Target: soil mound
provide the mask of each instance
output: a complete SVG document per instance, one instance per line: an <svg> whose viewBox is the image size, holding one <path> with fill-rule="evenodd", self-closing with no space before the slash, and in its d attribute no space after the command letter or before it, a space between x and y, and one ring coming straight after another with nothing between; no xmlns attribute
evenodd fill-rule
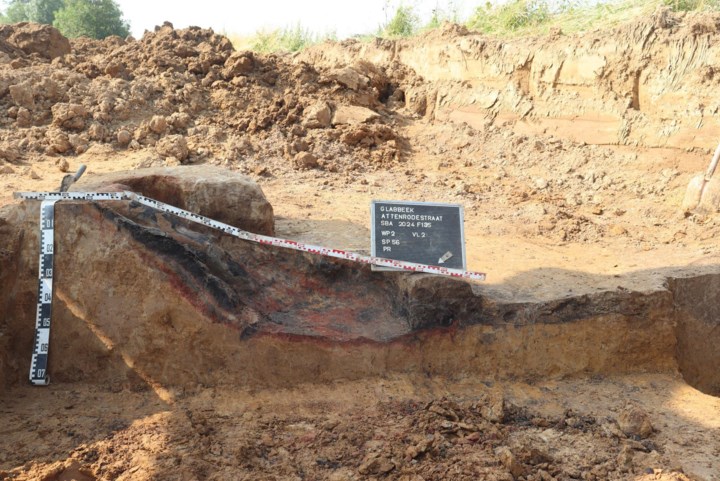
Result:
<svg viewBox="0 0 720 481"><path fill-rule="evenodd" d="M70 188L71 191L96 192L105 192L126 190L138 193L154 199L231 225L251 232L266 235L274 235L274 220L272 207L257 184L249 178L231 171L211 166L185 166L187 167L152 168L94 176L91 181L84 179Z"/></svg>
<svg viewBox="0 0 720 481"><path fill-rule="evenodd" d="M55 29L29 24L3 26L1 37L7 39L4 48L17 58L0 69L0 124L6 127L0 134L0 144L11 154L6 161L33 161L42 156L82 154L93 144L107 144L117 149L146 150L151 154L142 166L173 165L203 161L251 172L285 171L294 169L367 170L399 162L401 140L387 104L394 99L394 88L382 69L365 62L338 70L316 68L285 56L235 52L228 39L203 28L176 30L168 23L137 40L112 37L99 41L82 38L68 43ZM50 63L36 54L40 49L55 60Z"/></svg>
<svg viewBox="0 0 720 481"><path fill-rule="evenodd" d="M63 55L69 54L71 50L70 43L57 29L49 25L29 23L20 23L13 25L4 25L0 26L0 37L8 44L18 49L21 53L36 59L41 59L50 60ZM20 61L13 65L16 67L23 65L22 59L23 55L16 51L5 51L15 59Z"/></svg>

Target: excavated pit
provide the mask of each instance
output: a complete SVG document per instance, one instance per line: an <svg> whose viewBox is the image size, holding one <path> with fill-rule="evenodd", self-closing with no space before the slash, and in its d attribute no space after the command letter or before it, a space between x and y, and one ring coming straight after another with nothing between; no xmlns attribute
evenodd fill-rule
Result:
<svg viewBox="0 0 720 481"><path fill-rule="evenodd" d="M715 371L717 327L719 277L711 275L670 281L666 290L601 292L543 302L509 303L494 299L478 284L426 275L373 272L365 266L242 241L146 207L121 202L109 203L64 202L57 204L55 301L50 366L51 379L62 382L90 382L139 388L146 384L186 388L201 385L241 385L251 387L285 387L307 382L322 382L404 373L522 380L650 372L682 372L688 383L708 393L718 394L720 381ZM10 248L20 256L6 256L1 278L4 320L2 372L6 386L25 382L33 339L37 260L37 203L25 202L7 217L21 226Z"/></svg>

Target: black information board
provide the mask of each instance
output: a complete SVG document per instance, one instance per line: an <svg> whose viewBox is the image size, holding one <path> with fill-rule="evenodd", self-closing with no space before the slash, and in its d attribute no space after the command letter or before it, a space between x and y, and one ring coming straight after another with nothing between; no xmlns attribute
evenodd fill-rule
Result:
<svg viewBox="0 0 720 481"><path fill-rule="evenodd" d="M466 268L463 222L463 209L461 205L418 202L386 201L371 201L371 218L372 256L402 261L460 269ZM391 268L372 266L374 270L396 270Z"/></svg>

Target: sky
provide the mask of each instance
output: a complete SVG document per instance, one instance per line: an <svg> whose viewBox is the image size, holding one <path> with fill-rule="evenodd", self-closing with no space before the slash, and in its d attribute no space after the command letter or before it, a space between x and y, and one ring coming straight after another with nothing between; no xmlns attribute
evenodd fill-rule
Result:
<svg viewBox="0 0 720 481"><path fill-rule="evenodd" d="M358 34L373 33L386 19L386 12L390 18L398 4L398 0L365 0L359 1L337 0L250 0L243 1L203 0L188 1L182 0L116 0L130 24L132 35L139 39L145 30L153 30L154 26L169 20L177 29L189 26L212 27L215 31L229 34L250 35L259 30L273 30L279 28L296 26L299 22L302 27L319 34L335 32L339 39ZM424 22L429 19L434 8L447 8L448 4L456 4L463 11L466 3L471 1L429 0L405 0L404 5L412 6Z"/></svg>

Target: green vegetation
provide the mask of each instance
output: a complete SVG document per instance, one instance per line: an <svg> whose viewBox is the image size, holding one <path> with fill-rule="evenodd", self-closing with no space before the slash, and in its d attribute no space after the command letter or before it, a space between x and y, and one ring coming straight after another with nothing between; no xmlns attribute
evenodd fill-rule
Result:
<svg viewBox="0 0 720 481"><path fill-rule="evenodd" d="M512 0L507 3L499 5L494 5L489 2L482 6L477 7L467 23L470 28L486 33L505 32L510 32L543 24L549 21L551 17L550 8L547 1L541 0Z"/></svg>
<svg viewBox="0 0 720 481"><path fill-rule="evenodd" d="M497 37L513 37L525 35L542 35L555 28L567 33L592 29L608 28L640 16L649 15L662 5L677 11L697 11L720 10L720 0L492 0L477 6L466 20L460 17L459 0L439 0L424 25L411 0L386 0L383 8L385 21L374 34L355 36L365 41L375 37L395 38L409 37L421 32L439 28L443 22L464 23L469 29ZM115 0L1 0L6 8L0 14L0 24L27 21L54 25L67 37L87 36L94 38L104 38L110 35L128 36L129 26ZM299 24L281 29L259 31L251 37L230 36L236 49L250 49L261 52L295 52L324 41L337 39L335 34L317 34Z"/></svg>
<svg viewBox="0 0 720 481"><path fill-rule="evenodd" d="M509 0L505 2L487 2L475 8L467 20L461 18L460 9L456 0L439 1L427 22L423 25L414 7L399 1L386 0L384 9L386 20L374 34L354 36L358 40L369 41L376 37L393 38L407 37L440 27L443 22L464 23L469 29L498 37L511 37L546 34L552 29L557 28L566 33L594 29L609 28L637 17L651 15L659 6L666 6L675 11L695 11L720 10L720 0ZM270 31L260 31L251 37L230 36L236 49L249 49L261 52L295 52L326 40L335 40L335 35L317 35L298 24L296 26Z"/></svg>
<svg viewBox="0 0 720 481"><path fill-rule="evenodd" d="M504 37L547 33L552 28L558 28L565 32L572 32L593 29L608 28L639 16L649 15L660 6L666 6L675 11L699 11L720 9L720 0L609 0L605 1L581 0L564 0L560 1L542 0L512 0L502 4L486 4L476 8L466 24L470 29L496 36Z"/></svg>
<svg viewBox="0 0 720 481"><path fill-rule="evenodd" d="M283 52L296 52L315 44L327 41L336 40L337 36L334 32L330 32L323 34L316 34L298 23L296 26L273 30L261 30L249 37L244 37L236 35L227 35L233 44L236 50L251 50L264 53Z"/></svg>
<svg viewBox="0 0 720 481"><path fill-rule="evenodd" d="M65 5L63 0L14 0L9 3L4 19L8 22L16 23L14 22L28 21L48 24L52 24L54 17L54 13Z"/></svg>
<svg viewBox="0 0 720 481"><path fill-rule="evenodd" d="M440 8L439 2L432 11L431 17L427 24L423 26L422 30L430 30L441 27L442 22L461 23L460 10L457 4L454 0L448 0L446 8Z"/></svg>
<svg viewBox="0 0 720 481"><path fill-rule="evenodd" d="M443 22L465 23L469 29L495 36L508 37L544 34L555 28L567 33L592 29L609 28L636 17L651 14L660 6L666 6L675 11L697 11L720 10L720 0L514 0L486 2L476 7L466 22L461 19L457 3L453 0L447 0L443 7L438 3L429 20L422 28L418 28L419 19L412 7L401 3L396 6L393 18L380 28L377 35L383 37L407 37L423 31L439 28ZM386 17L390 6L390 0L385 2Z"/></svg>
<svg viewBox="0 0 720 481"><path fill-rule="evenodd" d="M394 15L380 30L379 35L383 37L408 37L416 33L419 26L420 20L411 6L403 5L401 2L396 8ZM386 2L386 13L390 2Z"/></svg>
<svg viewBox="0 0 720 481"><path fill-rule="evenodd" d="M684 11L707 10L716 10L720 9L720 0L664 0L662 3L667 6L671 7L675 11Z"/></svg>
<svg viewBox="0 0 720 481"><path fill-rule="evenodd" d="M84 36L101 39L111 35L127 36L129 32L129 24L123 20L123 15L117 3L113 0L11 0L7 3L7 9L0 19L4 23L13 23L25 21L55 25L66 37L75 37Z"/></svg>
<svg viewBox="0 0 720 481"><path fill-rule="evenodd" d="M65 6L55 13L55 20L53 25L61 31L67 37L78 37L83 36L100 39L113 35L124 37L129 35L129 24L123 20L120 8L114 0L65 0Z"/></svg>

